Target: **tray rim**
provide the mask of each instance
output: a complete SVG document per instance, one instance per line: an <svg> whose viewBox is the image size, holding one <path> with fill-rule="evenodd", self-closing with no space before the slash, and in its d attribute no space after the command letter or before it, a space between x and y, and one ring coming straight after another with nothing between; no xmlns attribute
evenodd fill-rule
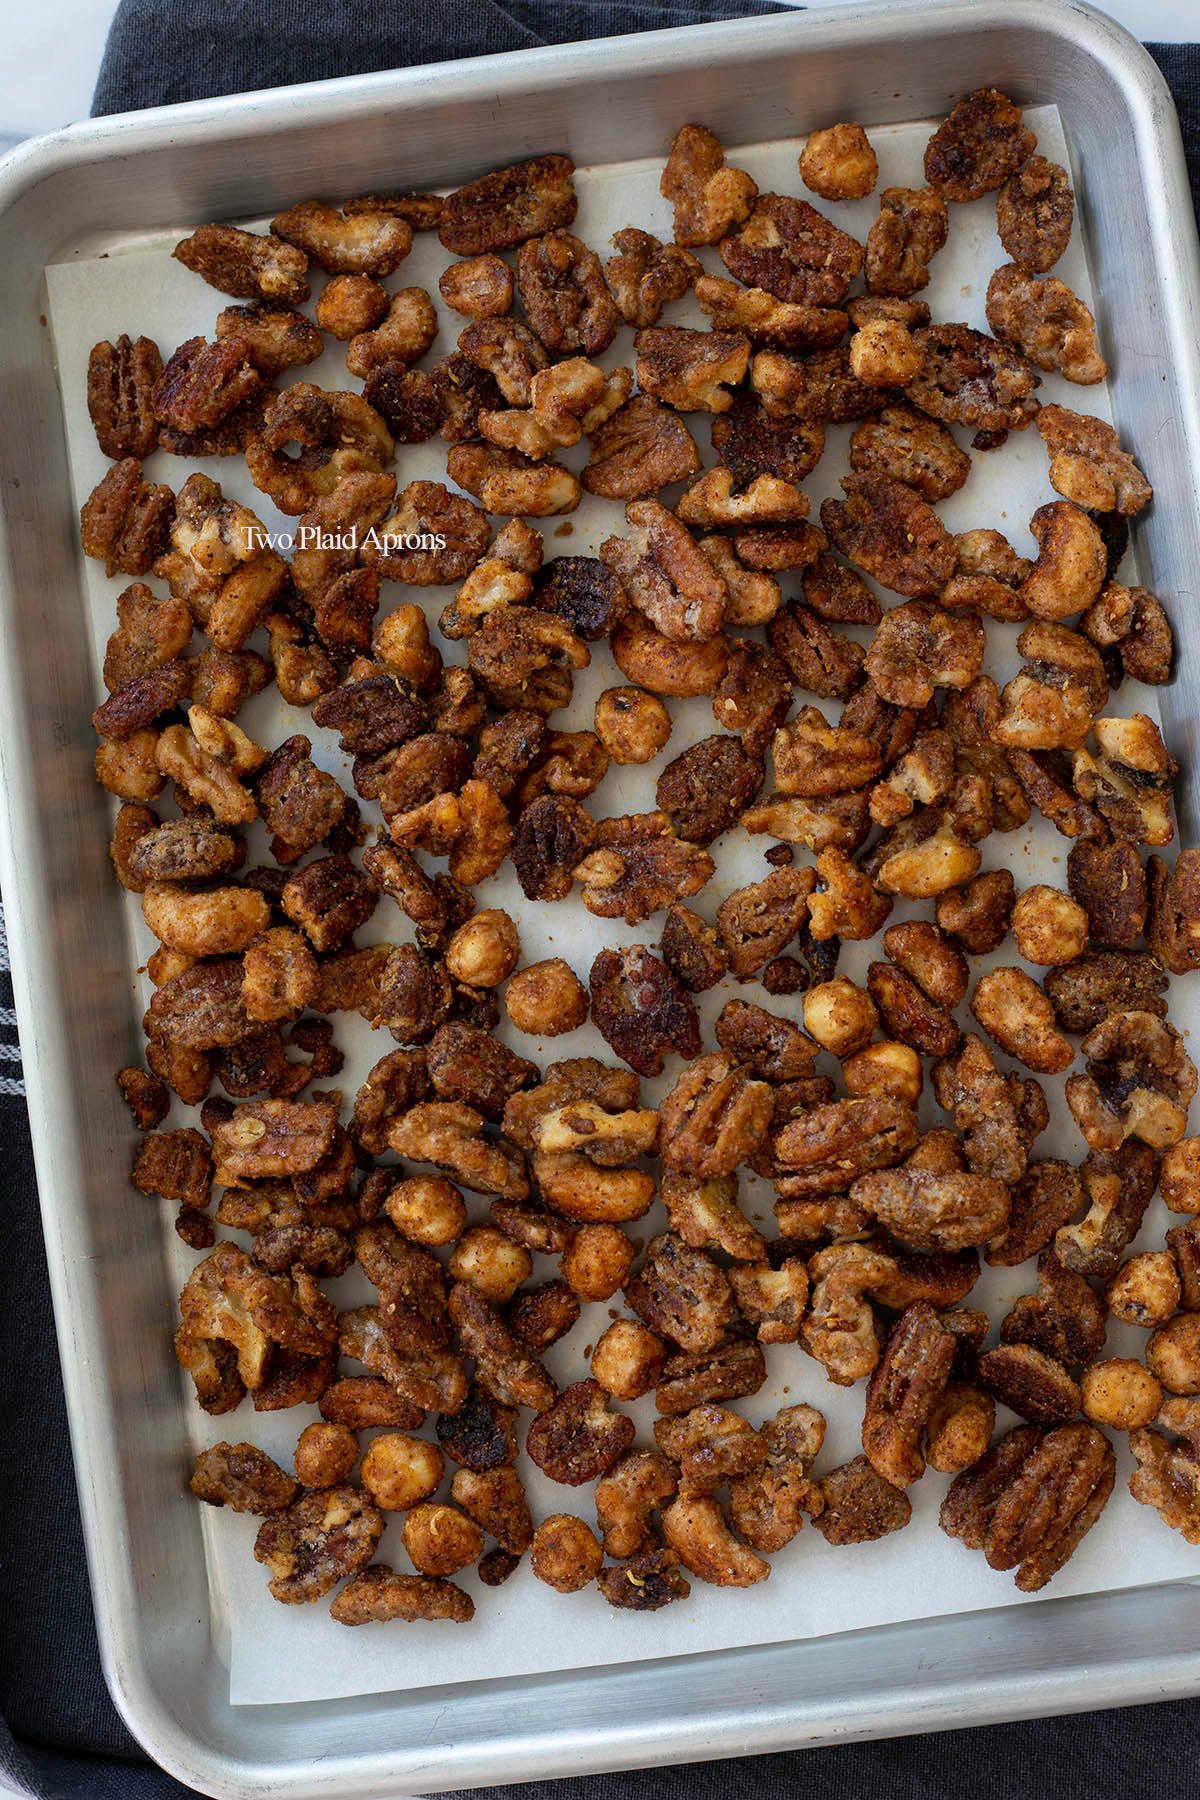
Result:
<svg viewBox="0 0 1200 1800"><path fill-rule="evenodd" d="M529 1732L518 1751L506 1742L498 1766L405 1749L330 1759L329 1781L297 1784L295 1763L266 1764L216 1750L161 1702L140 1640L120 1487L104 1456L115 1399L88 1382L75 1323L79 1304L96 1286L62 1231L55 1200L68 1156L59 1142L69 1091L58 1046L66 1021L45 1018L38 993L51 983L35 910L39 884L18 877L42 866L27 810L31 798L13 704L19 675L6 640L0 643L0 878L5 892L14 988L41 1210L102 1663L115 1704L135 1736L164 1769L212 1794L413 1792L428 1784L474 1785L759 1751L1160 1699L1200 1688L1200 1654L1179 1653L1145 1666L1089 1663L1014 1678L1009 1672L965 1681L935 1700L917 1676L884 1709L849 1698L841 1713L806 1719L800 1701L763 1715L754 1693L713 1713L705 1727L671 1743L669 1721L612 1722L572 1754L552 1728ZM1163 296L1175 345L1195 349L1181 360L1191 442L1200 448L1200 349L1185 327L1200 315L1200 273L1185 161L1173 100L1153 59L1127 31L1081 0L885 0L881 3L822 8L536 48L195 101L81 122L21 144L0 161L0 218L44 178L92 162L144 153L185 135L196 144L264 133L297 122L345 121L430 93L467 100L589 80L602 59L608 72L636 69L650 35L661 67L690 68L751 29L787 49L836 47L867 31L971 32L984 23L1027 24L1104 63L1119 81L1162 177L1153 224L1177 280ZM714 1652L676 1662L746 1661L783 1645ZM1046 1603L1077 1608L1089 1597Z"/></svg>

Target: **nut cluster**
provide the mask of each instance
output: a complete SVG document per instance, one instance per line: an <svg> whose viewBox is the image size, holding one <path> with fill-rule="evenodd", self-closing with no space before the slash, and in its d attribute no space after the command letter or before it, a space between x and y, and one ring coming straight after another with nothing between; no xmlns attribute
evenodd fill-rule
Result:
<svg viewBox="0 0 1200 1800"><path fill-rule="evenodd" d="M199 1256L181 1294L175 1350L208 1414L309 1406L290 1475L250 1443L217 1442L196 1459L194 1494L261 1519L254 1549L280 1602L331 1601L338 1622L472 1618L463 1570L496 1587L522 1562L562 1594L595 1584L611 1606L654 1611L703 1583L755 1585L807 1520L835 1547L900 1530L926 1468L952 1476L942 1526L1030 1590L1051 1579L1101 1512L1114 1481L1109 1429L1131 1433L1134 1496L1200 1542L1200 1141L1185 1135L1198 1073L1165 1012L1166 975L1200 967L1200 851L1166 862L1176 762L1122 682L1169 679L1173 636L1159 599L1118 579L1128 523L1152 490L1107 423L1037 399L1042 370L1090 384L1106 373L1090 312L1051 270L1071 236L1071 185L999 91L962 100L929 141L923 189L886 188L865 245L800 196L761 192L702 125L675 134L662 177L674 241L626 226L606 261L580 238L570 159L539 155L454 191L293 205L263 234L202 225L174 255L236 304L165 360L146 337L95 346L87 399L109 470L82 508L83 548L128 584L105 655L96 775L119 802L110 857L155 937L144 1062L117 1077L139 1130L133 1183L178 1205L177 1232ZM1027 559L990 525L953 535L937 512L981 455L1033 424L1047 448L1049 488ZM920 294L959 205L994 193L1006 262L988 285L988 333L933 319ZM523 959L520 922L475 892L508 862L531 906L577 900L647 940L600 949L588 969ZM866 1383L861 1455L821 1475L822 1413L795 1401L755 1428L733 1405L764 1388L768 1357L806 1357L838 1386ZM141 465L153 453L242 456L256 487L310 531L289 563L209 475L156 484ZM798 177L823 202L866 197L879 169L863 128L842 121L809 137ZM662 764L645 811L607 817L595 798L609 768L659 759L672 734L671 698L707 698L715 729ZM1017 885L989 842L1041 813L1069 842L1065 888ZM439 308L423 288L393 286L417 231L435 232L450 257L437 293L463 321L453 351L429 364ZM538 522L574 511L584 490L619 505L597 556L549 555ZM388 1037L357 1093L342 1094L332 1017L347 1011ZM272 748L236 723L242 705L270 683L312 723ZM735 828L766 838L766 872L699 912ZM854 425L842 491L812 519L804 486L833 424ZM1037 1265L999 1327L967 1303L981 1266ZM1087 1148L1078 1166L1035 1155L1055 1074ZM531 1514L519 1453L552 1482L594 1492L594 1513ZM593 1303L611 1313L564 1387L543 1360ZM987 618L1020 624L1021 671L1001 689L986 671ZM587 726L568 719L576 673L610 654L615 669ZM1156 1187L1184 1222L1161 1249L1128 1255ZM280 378L321 356L327 337L347 345L345 391ZM404 445L442 438L448 482L396 479ZM612 1057L523 1055L591 1019ZM1149 1332L1144 1360L1104 1356L1108 1314ZM774 1184L776 1231L742 1204L742 1170ZM321 1285L356 1265L372 1297L343 1311ZM841 943L874 941L862 984L837 971ZM411 1572L373 1560L394 1512ZM711 323L698 331L665 316L690 289ZM652 1447L621 1406L654 1396ZM313 757L318 731L347 759L341 781ZM727 990L708 1045L696 996ZM439 587L442 653L418 593ZM917 1111L927 1081L942 1122L923 1131ZM391 942L359 940L382 907ZM992 1444L999 1405L1023 1421ZM627 361L598 362L628 326Z"/></svg>

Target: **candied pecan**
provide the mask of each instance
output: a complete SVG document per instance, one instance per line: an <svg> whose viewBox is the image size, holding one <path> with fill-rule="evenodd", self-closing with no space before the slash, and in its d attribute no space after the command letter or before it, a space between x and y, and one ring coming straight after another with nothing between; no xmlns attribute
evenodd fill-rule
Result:
<svg viewBox="0 0 1200 1800"><path fill-rule="evenodd" d="M262 378L249 362L247 341L235 335L227 335L210 344L201 336L190 338L175 351L159 375L151 396L154 413L160 422L183 433L219 425L227 416L258 398L262 388Z"/></svg>
<svg viewBox="0 0 1200 1800"><path fill-rule="evenodd" d="M601 546L601 556L636 607L647 616L657 631L678 642L712 638L721 630L729 595L723 578L704 555L684 525L656 500L631 501L626 508L627 536L608 538Z"/></svg>
<svg viewBox="0 0 1200 1800"><path fill-rule="evenodd" d="M571 225L578 206L573 184L574 164L566 155L541 155L485 174L448 195L442 203L437 229L440 243L457 256L472 256L513 247L541 234Z"/></svg>
<svg viewBox="0 0 1200 1800"><path fill-rule="evenodd" d="M911 1046L924 1054L946 1057L957 1048L961 1035L956 1024L944 1007L926 995L912 976L888 962L873 962L868 971L868 988L889 1036Z"/></svg>
<svg viewBox="0 0 1200 1800"><path fill-rule="evenodd" d="M322 952L338 948L373 912L379 896L373 886L342 853L336 853L311 863L290 877L283 887L280 902L283 912L303 929L315 949Z"/></svg>
<svg viewBox="0 0 1200 1800"><path fill-rule="evenodd" d="M549 351L560 354L582 351L590 356L600 353L611 344L620 317L605 285L599 258L571 233L561 229L523 242L517 256L517 279L522 303L534 331Z"/></svg>
<svg viewBox="0 0 1200 1800"><path fill-rule="evenodd" d="M682 1073L661 1104L662 1157L667 1166L704 1179L729 1174L752 1155L764 1139L772 1118L772 1095L766 1083L754 1079L721 1052L711 1052Z"/></svg>
<svg viewBox="0 0 1200 1800"><path fill-rule="evenodd" d="M976 877L960 889L941 895L937 904L937 925L973 954L985 954L998 947L1007 934L1015 899L1015 884L1010 871L1006 869L986 872Z"/></svg>
<svg viewBox="0 0 1200 1800"><path fill-rule="evenodd" d="M141 335L134 341L123 333L114 344L105 340L93 346L89 356L87 375L87 397L88 409L101 451L115 461L128 457L141 459L151 454L157 446L159 431L151 396L163 368L160 353L152 340Z"/></svg>
<svg viewBox="0 0 1200 1800"><path fill-rule="evenodd" d="M705 849L674 837L666 814L657 812L604 821L596 828L590 853L574 867L574 876L583 884L586 909L600 917L623 917L629 924L637 923L678 898L686 898L699 891L711 876L715 865Z"/></svg>
<svg viewBox="0 0 1200 1800"><path fill-rule="evenodd" d="M1010 1201L1006 1184L994 1177L966 1171L944 1171L911 1167L878 1169L855 1178L850 1187L851 1200L879 1219L900 1242L919 1250L954 1251L986 1243L1003 1232L1008 1222Z"/></svg>
<svg viewBox="0 0 1200 1800"><path fill-rule="evenodd" d="M1034 391L1041 385L1039 376L1021 353L961 323L920 326L912 333L925 358L921 372L905 391L910 402L935 419L992 432L1025 429L1039 409Z"/></svg>
<svg viewBox="0 0 1200 1800"><path fill-rule="evenodd" d="M502 1404L484 1386L472 1385L465 1403L453 1416L439 1414L436 1425L438 1444L452 1461L480 1475L512 1464L517 1453L516 1407Z"/></svg>
<svg viewBox="0 0 1200 1800"><path fill-rule="evenodd" d="M773 1140L776 1188L782 1199L814 1197L841 1192L862 1171L888 1168L901 1159L916 1143L919 1133L913 1108L886 1095L821 1104L784 1124Z"/></svg>
<svg viewBox="0 0 1200 1800"><path fill-rule="evenodd" d="M1159 1163L1154 1149L1141 1142L1127 1141L1114 1150L1091 1149L1080 1170L1088 1211L1076 1224L1065 1224L1055 1233L1054 1248L1060 1263L1079 1274L1107 1279L1115 1273L1122 1255L1139 1230L1155 1187Z"/></svg>
<svg viewBox="0 0 1200 1800"><path fill-rule="evenodd" d="M1076 1422L1044 1433L1031 1426L1018 1427L953 1482L942 1507L941 1528L973 1548L982 1548L991 1568L1017 1568L1016 1584L1023 1593L1040 1590L1062 1566L1102 1511L1115 1479L1115 1456L1106 1438L1091 1425Z"/></svg>
<svg viewBox="0 0 1200 1800"><path fill-rule="evenodd" d="M963 1134L963 1147L972 1170L1005 1183L1017 1183L1026 1170L1028 1145L1038 1133L1027 1128L1037 1122L1037 1115L1029 1116L1027 1089L1036 1090L1036 1083L1022 1085L1018 1077L1005 1077L997 1071L991 1051L979 1037L969 1033L955 1056L941 1060L933 1070L933 1085L939 1104L953 1117L957 1129ZM1004 1228L1001 1220L996 1235Z"/></svg>
<svg viewBox="0 0 1200 1800"><path fill-rule="evenodd" d="M227 1046L250 1034L256 1028L241 1005L242 968L239 959L221 958L194 965L165 981L154 994L147 1015L147 1034L181 1049L195 1051Z"/></svg>
<svg viewBox="0 0 1200 1800"><path fill-rule="evenodd" d="M609 635L627 609L625 594L615 573L597 558L579 556L552 558L541 571L533 591L539 607L564 619L578 636L589 643Z"/></svg>
<svg viewBox="0 0 1200 1800"><path fill-rule="evenodd" d="M490 533L484 513L461 495L456 495L439 482L413 481L397 497L397 506L363 547L363 559L387 578L417 585L439 585L465 577L484 553Z"/></svg>
<svg viewBox="0 0 1200 1800"><path fill-rule="evenodd" d="M876 420L867 420L858 425L851 437L849 456L851 469L860 474L883 474L899 480L929 501L943 500L963 486L970 471L970 458L959 448L947 427L905 405L886 406Z"/></svg>
<svg viewBox="0 0 1200 1800"><path fill-rule="evenodd" d="M907 596L934 595L950 577L954 568L953 542L938 517L916 492L888 476L876 474L843 477L841 483L846 501L826 500L821 507L821 523L839 549L885 587Z"/></svg>
<svg viewBox="0 0 1200 1800"><path fill-rule="evenodd" d="M519 1292L508 1309L507 1320L510 1328L521 1343L536 1352L543 1351L568 1333L578 1321L581 1311L579 1298L566 1281L556 1280L544 1284L536 1289Z"/></svg>
<svg viewBox="0 0 1200 1800"><path fill-rule="evenodd" d="M531 1460L555 1482L576 1486L591 1482L609 1471L627 1451L635 1434L632 1419L609 1410L609 1397L595 1380L589 1379L569 1385L535 1420L526 1437L526 1448Z"/></svg>
<svg viewBox="0 0 1200 1800"><path fill-rule="evenodd" d="M494 704L505 709L522 708L548 714L570 703L573 671L589 666L590 652L568 622L553 612L530 606L502 606L489 613L469 641L468 665Z"/></svg>
<svg viewBox="0 0 1200 1800"><path fill-rule="evenodd" d="M1064 1423L1079 1413L1082 1398L1078 1384L1057 1360L1029 1342L1005 1342L980 1357L977 1366L978 1377L985 1390L1020 1416L1035 1424L1050 1425Z"/></svg>
<svg viewBox="0 0 1200 1800"><path fill-rule="evenodd" d="M652 496L663 486L685 479L700 469L700 458L694 439L681 418L648 393L638 393L624 403L591 434L589 460L580 480L587 491L609 499L631 500Z"/></svg>
<svg viewBox="0 0 1200 1800"><path fill-rule="evenodd" d="M674 902L668 909L661 934L660 951L667 965L690 993L706 992L721 979L728 969L728 957L715 930L687 907Z"/></svg>
<svg viewBox="0 0 1200 1800"><path fill-rule="evenodd" d="M341 210L348 217L364 212L374 214L385 213L393 215L408 224L413 232L435 231L439 226L445 206L445 200L437 194L409 190L391 194L369 194L345 202Z"/></svg>
<svg viewBox="0 0 1200 1800"><path fill-rule="evenodd" d="M761 765L750 759L738 738L714 736L697 741L665 768L656 785L656 799L678 836L691 843L708 846L724 831L731 829L761 784Z"/></svg>
<svg viewBox="0 0 1200 1800"><path fill-rule="evenodd" d="M997 228L1002 245L1017 266L1029 274L1045 274L1060 259L1069 241L1073 224L1074 198L1066 169L1041 155L1033 155L1006 179L997 196Z"/></svg>
<svg viewBox="0 0 1200 1800"><path fill-rule="evenodd" d="M222 1441L198 1453L189 1483L190 1490L197 1498L213 1506L227 1506L234 1512L268 1516L285 1510L298 1495L298 1483L263 1452L250 1443L232 1444Z"/></svg>
<svg viewBox="0 0 1200 1800"><path fill-rule="evenodd" d="M868 1387L862 1429L863 1449L874 1471L900 1490L921 1477L926 1467L921 1445L925 1430L949 1380L957 1348L955 1336L940 1324L936 1310L926 1301L916 1301L905 1308L893 1327Z"/></svg>
<svg viewBox="0 0 1200 1800"><path fill-rule="evenodd" d="M605 1600L613 1607L641 1611L655 1611L672 1602L689 1597L692 1588L680 1571L680 1558L673 1550L654 1546L628 1559L605 1566L597 1576L597 1584Z"/></svg>
<svg viewBox="0 0 1200 1800"><path fill-rule="evenodd" d="M304 1492L285 1510L266 1518L255 1539L254 1556L271 1570L270 1592L283 1603L311 1602L322 1597L347 1575L356 1575L370 1561L385 1525L384 1515L356 1489L346 1486Z"/></svg>
<svg viewBox="0 0 1200 1800"><path fill-rule="evenodd" d="M431 1086L440 1100L466 1102L488 1118L498 1121L511 1094L530 1084L537 1074L536 1066L517 1055L489 1033L467 1024L452 1022L441 1025L433 1035L427 1058Z"/></svg>
<svg viewBox="0 0 1200 1800"><path fill-rule="evenodd" d="M386 1564L373 1564L352 1576L331 1603L330 1616L340 1624L354 1626L373 1622L450 1620L456 1622L469 1622L474 1616L474 1603L464 1591L447 1579L421 1574L396 1574Z"/></svg>
<svg viewBox="0 0 1200 1800"><path fill-rule="evenodd" d="M1173 974L1185 974L1200 965L1200 895L1196 891L1197 875L1200 871L1200 852L1185 848L1178 857L1171 871L1160 857L1149 858L1149 919L1146 929L1147 944L1161 964Z"/></svg>
<svg viewBox="0 0 1200 1800"><path fill-rule="evenodd" d="M142 575L149 571L165 540L175 509L175 496L168 486L148 483L143 477L141 461L131 456L114 463L80 508L81 544L86 555L103 560L109 576L119 573Z"/></svg>
<svg viewBox="0 0 1200 1800"><path fill-rule="evenodd" d="M865 786L881 772L883 760L877 741L844 725L831 728L817 708L805 705L788 724L775 732L772 744L772 759L777 786L783 795L816 798L839 795Z"/></svg>
<svg viewBox="0 0 1200 1800"><path fill-rule="evenodd" d="M132 1184L141 1192L180 1202L191 1208L204 1208L209 1204L213 1167L209 1147L201 1133L189 1128L166 1132L150 1132L138 1142L131 1177Z"/></svg>
<svg viewBox="0 0 1200 1800"><path fill-rule="evenodd" d="M906 1526L911 1518L911 1503L903 1492L878 1474L864 1455L859 1456L830 1472L817 1484L823 1505L812 1522L829 1544L842 1545L874 1541Z"/></svg>
<svg viewBox="0 0 1200 1800"><path fill-rule="evenodd" d="M926 286L930 278L929 263L948 238L948 216L944 199L931 189L915 190L902 187L887 187L880 194L880 212L867 237L865 249L866 281L870 294L907 298Z"/></svg>
<svg viewBox="0 0 1200 1800"><path fill-rule="evenodd" d="M446 415L445 395L436 371L429 373L406 367L404 362L385 359L374 364L367 375L364 386L364 397L385 422L396 444L407 444L427 441L442 428ZM480 371L475 371L481 382L488 380ZM450 358L461 363L466 360Z"/></svg>
<svg viewBox="0 0 1200 1800"><path fill-rule="evenodd" d="M1078 1171L1063 1162L1051 1159L1033 1162L1010 1187L1011 1211L1007 1227L989 1244L986 1260L993 1266L1015 1266L1046 1247L1059 1229L1073 1219L1084 1201L1084 1187Z"/></svg>
<svg viewBox="0 0 1200 1800"><path fill-rule="evenodd" d="M818 423L790 417L773 417L752 395L739 391L730 410L713 420L712 441L723 465L729 469L738 487L750 486L759 477L766 474L793 485L804 479L818 463L824 446L824 428Z"/></svg>
<svg viewBox="0 0 1200 1800"><path fill-rule="evenodd" d="M748 286L762 288L784 302L830 307L838 304L863 265L863 247L804 200L773 193L759 195L747 220L736 233L725 237L719 245L720 254L731 274Z"/></svg>
<svg viewBox="0 0 1200 1800"><path fill-rule="evenodd" d="M524 808L518 821L512 848L512 859L522 890L528 899L561 900L570 892L573 870L584 858L594 839L595 829L593 821L578 802L566 796L543 795Z"/></svg>
<svg viewBox="0 0 1200 1800"><path fill-rule="evenodd" d="M249 300L273 300L294 306L307 298L310 290L304 276L308 261L303 251L272 235L255 234L231 226L210 224L202 226L175 246L172 255L211 286L234 297Z"/></svg>
<svg viewBox="0 0 1200 1800"><path fill-rule="evenodd" d="M1020 108L996 88L980 88L958 103L928 141L924 162L926 181L947 199L960 203L978 199L997 189L1025 163L1036 147L1036 135L1023 124Z"/></svg>
<svg viewBox="0 0 1200 1800"><path fill-rule="evenodd" d="M630 1307L647 1325L679 1346L687 1355L703 1355L717 1350L735 1313L735 1301L726 1275L704 1251L686 1244L672 1232L653 1238L639 1274L626 1285L625 1296Z"/></svg>
<svg viewBox="0 0 1200 1800"><path fill-rule="evenodd" d="M1107 365L1097 349L1095 322L1091 312L1066 284L1053 275L1036 280L1012 262L995 271L988 285L986 310L989 325L997 337L1021 350L1036 367L1082 385L1091 385L1105 378Z"/></svg>
<svg viewBox="0 0 1200 1800"><path fill-rule="evenodd" d="M761 881L732 892L717 910L717 930L729 957L731 972L741 980L751 975L786 948L804 924L814 884L813 870L787 868L775 870Z"/></svg>
<svg viewBox="0 0 1200 1800"><path fill-rule="evenodd" d="M688 1060L698 1055L700 1047L699 1025L693 1001L664 963L645 946L631 946L622 951L602 950L593 961L589 977L592 1020L613 1051L643 1076L661 1074L666 1054L673 1051Z"/></svg>
<svg viewBox="0 0 1200 1800"><path fill-rule="evenodd" d="M845 698L863 683L864 654L859 644L830 631L818 614L795 599L771 619L768 629L769 643L797 686L824 699Z"/></svg>
<svg viewBox="0 0 1200 1800"><path fill-rule="evenodd" d="M703 410L719 414L728 410L734 398L728 389L740 383L747 370L750 353L749 339L739 333L702 331L676 326L652 326L640 328L635 337L637 356L636 372L639 390L682 412Z"/></svg>
<svg viewBox="0 0 1200 1800"><path fill-rule="evenodd" d="M1177 1032L1166 1021L1144 1012L1111 1013L1085 1037L1080 1050L1087 1060L1086 1073L1070 1076L1066 1088L1067 1099L1077 1123L1094 1151L1116 1151L1131 1136L1160 1150L1177 1141L1186 1129L1187 1107L1198 1085L1196 1071Z"/></svg>
<svg viewBox="0 0 1200 1800"><path fill-rule="evenodd" d="M1155 1507L1164 1525L1180 1532L1190 1545L1200 1541L1200 1463L1190 1442L1172 1444L1160 1432L1136 1428L1130 1435L1130 1447L1137 1466L1129 1481L1129 1491L1137 1502Z"/></svg>
<svg viewBox="0 0 1200 1800"><path fill-rule="evenodd" d="M755 1076L777 1084L808 1078L813 1074L816 1050L799 1027L781 1016L753 1004L734 999L727 1002L716 1022L715 1034L721 1047Z"/></svg>
<svg viewBox="0 0 1200 1800"><path fill-rule="evenodd" d="M1097 1357L1104 1346L1106 1306L1082 1275L1066 1267L1051 1250L1038 1259L1038 1294L1020 1296L1001 1323L1001 1341L1005 1344L1029 1344L1063 1365L1089 1364Z"/></svg>

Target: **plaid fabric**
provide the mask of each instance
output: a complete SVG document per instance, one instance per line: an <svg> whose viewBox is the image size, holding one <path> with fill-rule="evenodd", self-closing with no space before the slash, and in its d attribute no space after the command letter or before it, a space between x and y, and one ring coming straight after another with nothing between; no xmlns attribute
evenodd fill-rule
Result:
<svg viewBox="0 0 1200 1800"><path fill-rule="evenodd" d="M147 1762L111 1704L100 1670L80 1533L32 1167L8 961L0 913L0 1204L7 1240L0 1268L0 1774L19 1791L48 1800L169 1800L191 1792ZM418 15L367 0L122 0L108 42L92 110L105 113L286 83L776 10L764 0L711 0L691 6L617 0L426 0ZM1200 1705L1189 1702L756 1758L476 1792L500 1800L734 1800L751 1791L786 1800L859 1800L867 1793L921 1800L970 1794L973 1800L1101 1800L1144 1790L1170 1800L1196 1792L1200 1752ZM1194 195L1200 202L1200 45L1151 46L1180 107Z"/></svg>

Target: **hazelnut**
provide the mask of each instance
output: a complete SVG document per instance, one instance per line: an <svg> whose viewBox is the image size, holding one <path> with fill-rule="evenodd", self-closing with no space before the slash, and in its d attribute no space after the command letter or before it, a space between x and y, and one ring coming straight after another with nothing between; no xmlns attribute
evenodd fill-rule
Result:
<svg viewBox="0 0 1200 1800"><path fill-rule="evenodd" d="M627 685L605 690L597 699L594 712L594 729L612 762L622 765L643 764L650 761L665 747L671 732L671 716L663 702L655 695L635 686Z"/></svg>
<svg viewBox="0 0 1200 1800"><path fill-rule="evenodd" d="M444 1471L444 1458L438 1446L404 1432L389 1432L375 1439L364 1454L361 1471L362 1482L373 1500L383 1511L405 1511L428 1499L440 1485Z"/></svg>
<svg viewBox="0 0 1200 1800"><path fill-rule="evenodd" d="M1039 966L1054 967L1070 963L1083 954L1089 938L1089 920L1085 909L1073 899L1049 886L1038 883L1020 895L1013 910L1011 927L1019 954L1027 961Z"/></svg>
<svg viewBox="0 0 1200 1800"><path fill-rule="evenodd" d="M911 1046L891 1040L869 1045L847 1058L842 1066L843 1076L848 1093L853 1097L889 1096L915 1107L921 1093L923 1074L920 1055Z"/></svg>
<svg viewBox="0 0 1200 1800"><path fill-rule="evenodd" d="M809 135L799 159L799 170L802 181L809 190L830 201L862 199L872 191L878 177L878 161L862 126L854 123L838 123L813 132Z"/></svg>
<svg viewBox="0 0 1200 1800"><path fill-rule="evenodd" d="M1134 1358L1113 1358L1098 1362L1086 1370L1081 1379L1083 1414L1094 1423L1129 1432L1148 1426L1157 1414L1163 1400L1163 1389L1157 1377Z"/></svg>
<svg viewBox="0 0 1200 1800"><path fill-rule="evenodd" d="M839 1058L850 1055L867 1044L878 1025L878 1013L870 995L846 977L838 977L812 987L804 997L803 1014L805 1028L821 1046Z"/></svg>
<svg viewBox="0 0 1200 1800"><path fill-rule="evenodd" d="M535 1037L555 1037L578 1028L587 1018L589 1003L587 991L566 962L560 958L552 958L529 965L512 975L505 990L504 1002L509 1020L517 1030Z"/></svg>
<svg viewBox="0 0 1200 1800"><path fill-rule="evenodd" d="M1110 1312L1123 1322L1149 1329L1163 1324L1173 1316L1180 1304L1181 1286L1177 1263L1170 1251L1160 1250L1134 1255L1121 1265L1109 1284L1106 1297Z"/></svg>
<svg viewBox="0 0 1200 1800"><path fill-rule="evenodd" d="M602 1302L611 1298L627 1278L636 1254L636 1247L617 1225L602 1222L582 1225L561 1257L560 1266L563 1278L580 1298L586 1301Z"/></svg>
<svg viewBox="0 0 1200 1800"><path fill-rule="evenodd" d="M294 1465L297 1478L305 1488L322 1488L338 1486L348 1479L358 1456L358 1442L353 1432L344 1424L317 1422L307 1426L300 1435L295 1452Z"/></svg>
<svg viewBox="0 0 1200 1800"><path fill-rule="evenodd" d="M529 1251L493 1226L477 1225L465 1231L455 1246L449 1261L449 1272L456 1281L467 1283L494 1305L504 1305L532 1272L532 1260Z"/></svg>
<svg viewBox="0 0 1200 1800"><path fill-rule="evenodd" d="M1165 1389L1176 1395L1200 1395L1200 1313L1181 1313L1153 1332L1146 1345L1146 1363Z"/></svg>
<svg viewBox="0 0 1200 1800"><path fill-rule="evenodd" d="M414 1566L420 1573L436 1576L451 1575L477 1561L483 1550L484 1540L483 1533L475 1521L455 1507L446 1504L422 1503L409 1511L404 1521L403 1534L405 1547Z"/></svg>
<svg viewBox="0 0 1200 1800"><path fill-rule="evenodd" d="M467 1211L460 1192L451 1181L441 1176L418 1175L402 1179L395 1184L384 1203L384 1209L399 1233L417 1243L431 1247L439 1247L455 1243L466 1225Z"/></svg>
<svg viewBox="0 0 1200 1800"><path fill-rule="evenodd" d="M520 944L517 928L508 914L499 909L486 909L475 914L456 930L447 946L444 959L447 969L453 978L473 988L488 988L498 986L513 972L519 956Z"/></svg>
<svg viewBox="0 0 1200 1800"><path fill-rule="evenodd" d="M1184 1214L1200 1214L1200 1137L1184 1137L1167 1149L1162 1161L1160 1175L1160 1192L1167 1207L1174 1212Z"/></svg>
<svg viewBox="0 0 1200 1800"><path fill-rule="evenodd" d="M562 1593L576 1592L589 1584L599 1572L603 1561L603 1551L597 1538L585 1521L569 1514L554 1514L542 1521L535 1531L530 1551L531 1565L537 1578Z"/></svg>
<svg viewBox="0 0 1200 1800"><path fill-rule="evenodd" d="M591 1374L607 1392L617 1399L629 1401L639 1398L655 1386L668 1355L668 1349L663 1339L639 1321L621 1318L608 1327L596 1345L591 1362Z"/></svg>

